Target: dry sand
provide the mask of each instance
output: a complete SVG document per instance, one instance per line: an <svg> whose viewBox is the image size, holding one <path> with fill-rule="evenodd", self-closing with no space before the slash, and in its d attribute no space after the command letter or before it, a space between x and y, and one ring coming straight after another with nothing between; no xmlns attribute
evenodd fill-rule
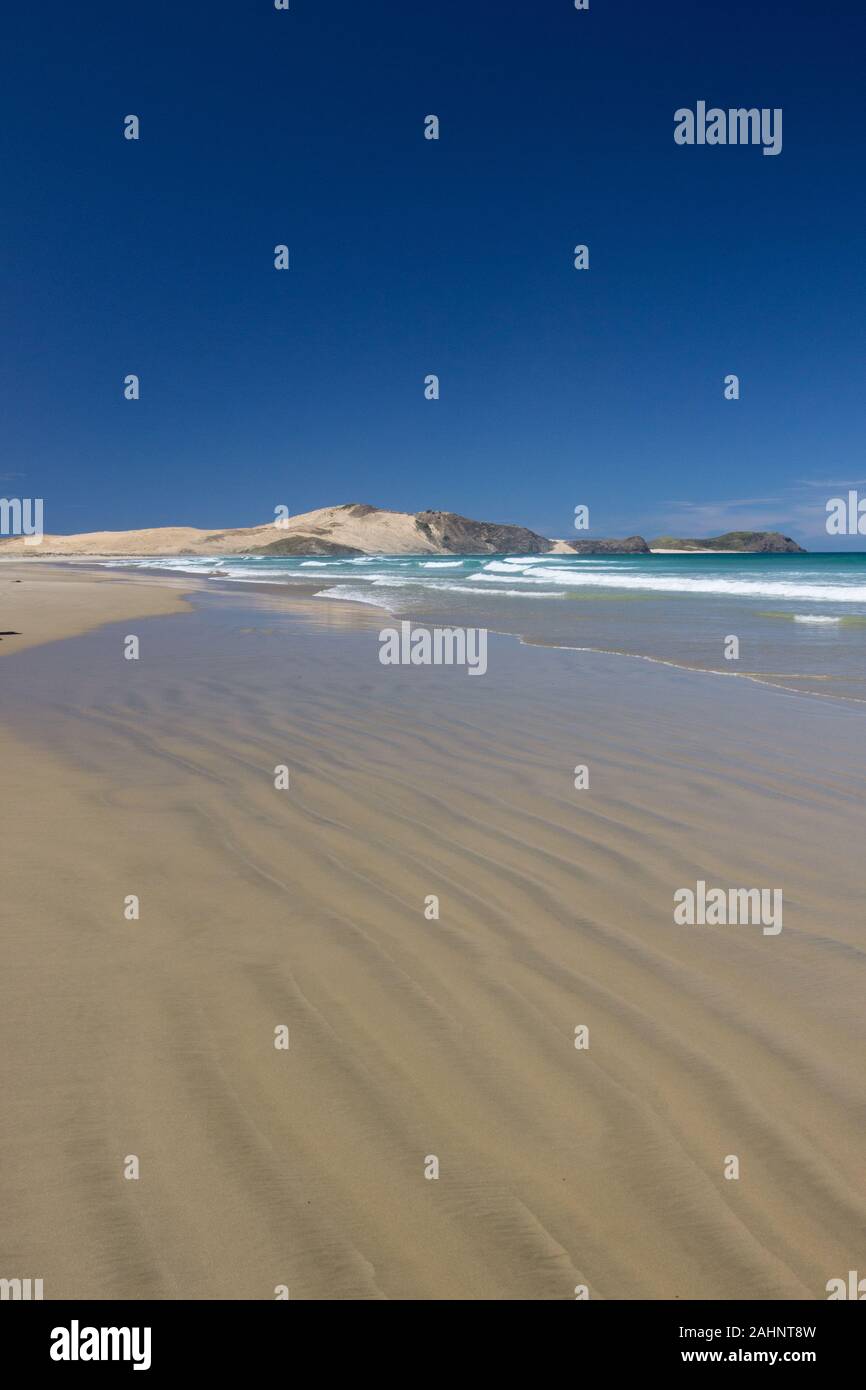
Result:
<svg viewBox="0 0 866 1390"><path fill-rule="evenodd" d="M182 594L199 586L198 582L165 575L148 576L144 582L136 575L87 571L31 561L17 564L3 562L0 569L0 655L76 635L114 622L182 611L187 608Z"/></svg>
<svg viewBox="0 0 866 1390"><path fill-rule="evenodd" d="M375 615L365 608L200 594L193 614L140 622L142 661L123 662L117 627L3 662L4 869L0 1052L6 1121L0 1141L1 1269L45 1280L45 1297L266 1298L285 1283L294 1299L571 1299L580 1283L596 1298L823 1298L826 1280L863 1265L864 941L857 875L864 833L862 772L850 763L863 715L797 696L624 659L550 651L492 638L488 676L378 665ZM772 939L753 927L675 927L671 893L701 877L712 883L785 887L785 929ZM120 598L153 612L154 584L114 581ZM68 622L83 626L82 577L71 576ZM591 765L590 790L573 790L575 763ZM140 895L141 920L124 920L126 895ZM275 765L291 768L289 791L274 789ZM274 1028L290 1027L290 1050L274 1049ZM130 1154L141 1160L138 1182L121 1175ZM739 1155L741 1179L722 1176L729 1154ZM590 1027L589 1050L573 1047L578 1024ZM30 622L13 600L4 627ZM440 897L439 920L424 917L428 894ZM440 1160L439 1180L424 1179L428 1155Z"/></svg>

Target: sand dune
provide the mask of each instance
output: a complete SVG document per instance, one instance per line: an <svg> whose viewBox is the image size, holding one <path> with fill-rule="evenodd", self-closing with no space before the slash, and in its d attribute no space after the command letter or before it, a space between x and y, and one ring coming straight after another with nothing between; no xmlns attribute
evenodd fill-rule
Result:
<svg viewBox="0 0 866 1390"><path fill-rule="evenodd" d="M20 537L0 541L0 557L161 555L250 553L367 554L483 553L512 549L525 553L568 548L564 542L553 543L523 527L473 521L450 512L432 511L411 514L377 508L366 504L348 504L316 510L254 527L210 531L189 527L166 527L114 532L94 532L68 536L46 535L38 547Z"/></svg>

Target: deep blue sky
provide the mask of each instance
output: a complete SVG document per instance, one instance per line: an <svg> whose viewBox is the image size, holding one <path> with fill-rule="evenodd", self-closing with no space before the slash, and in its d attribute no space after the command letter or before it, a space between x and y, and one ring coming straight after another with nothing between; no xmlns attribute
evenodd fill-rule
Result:
<svg viewBox="0 0 866 1390"><path fill-rule="evenodd" d="M593 534L706 534L733 526L777 526L818 547L826 498L866 477L866 266L862 73L866 20L859 0L594 1L584 14L569 0L293 0L287 14L267 0L90 0L82 6L52 1L6 10L1 102L3 323L1 493L44 497L48 532L170 524L243 525L268 520L279 502L294 512L356 499L399 509L443 508L568 536L575 504L589 503ZM783 107L784 150L773 159L754 147L684 148L673 143L673 112L703 99L720 106ZM142 400L123 401L125 373L141 375ZM573 270L572 247L589 243L591 271ZM742 399L724 401L723 376L739 373ZM424 401L423 376L440 374L441 400ZM274 245L291 247L291 271L273 270ZM123 117L140 115L140 142L123 139ZM439 143L422 138L428 112L441 119Z"/></svg>

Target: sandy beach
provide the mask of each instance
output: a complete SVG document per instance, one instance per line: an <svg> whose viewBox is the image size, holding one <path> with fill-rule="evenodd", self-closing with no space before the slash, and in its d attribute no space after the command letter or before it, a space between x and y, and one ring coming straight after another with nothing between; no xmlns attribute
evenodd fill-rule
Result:
<svg viewBox="0 0 866 1390"><path fill-rule="evenodd" d="M4 968L0 993L0 1049L7 1120L0 1145L3 1265L44 1278L46 1298L272 1299L283 1285L294 1299L573 1299L580 1285L595 1299L824 1299L827 1280L858 1266L864 1217L863 939L856 876L864 835L862 774L850 756L864 719L858 708L631 659L531 647L491 635L489 672L382 667L377 658L381 613L363 606L256 592L215 593L193 580L1 567L3 627L22 631L19 653L3 638ZM784 886L784 929L676 926L671 894L697 881ZM141 659L123 660L123 636L139 635ZM589 765L590 787L574 790L574 765ZM124 917L129 894L140 899L139 919ZM724 1178L730 1155L739 1157L740 1178ZM587 1027L589 1048L575 1048L575 1028ZM274 787L280 765L289 768L288 790ZM141 1175L123 1177L133 1154Z"/></svg>
<svg viewBox="0 0 866 1390"><path fill-rule="evenodd" d="M26 564L3 562L0 566L0 612L3 632L0 636L0 656L45 643L71 637L117 621L185 611L184 592L197 587L196 582L165 575L152 576L143 584L139 577L95 570L31 562Z"/></svg>

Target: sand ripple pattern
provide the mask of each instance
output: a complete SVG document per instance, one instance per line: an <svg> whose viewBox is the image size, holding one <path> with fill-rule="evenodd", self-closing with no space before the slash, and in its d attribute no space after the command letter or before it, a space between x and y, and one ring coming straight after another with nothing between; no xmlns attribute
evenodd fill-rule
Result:
<svg viewBox="0 0 866 1390"><path fill-rule="evenodd" d="M8 1113L0 1148L3 1266L45 1278L46 1297L271 1298L280 1283L301 1299L572 1299L579 1283L595 1298L823 1298L826 1280L864 1263L865 942L858 881L864 838L862 761L850 757L864 715L741 682L711 682L673 670L492 640L489 675L380 667L371 620L353 613L353 631L329 633L245 597L245 605L138 623L146 656L135 670L119 659L116 629L20 655L5 666L3 970L0 1051ZM752 928L684 928L672 924L672 892L695 881L784 887L785 928L777 939ZM141 896L141 921L122 920L125 894ZM575 763L590 764L590 790L572 790ZM122 1180L123 1157L140 1156L141 1181ZM273 789L275 764L290 766L291 790ZM724 1181L725 1155L739 1155L742 1179ZM274 1026L290 1026L290 1051L273 1049ZM590 1050L574 1050L575 1025L590 1026ZM440 1180L424 1180L425 1155L439 1156ZM424 898L439 895L440 921L425 920Z"/></svg>

